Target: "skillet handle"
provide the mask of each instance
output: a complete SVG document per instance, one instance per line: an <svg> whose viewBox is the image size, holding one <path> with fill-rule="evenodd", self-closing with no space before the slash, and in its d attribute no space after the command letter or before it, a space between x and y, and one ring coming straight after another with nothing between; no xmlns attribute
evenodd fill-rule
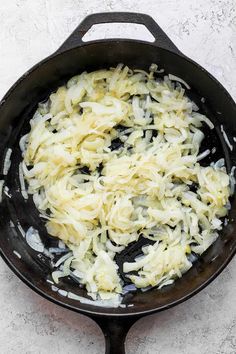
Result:
<svg viewBox="0 0 236 354"><path fill-rule="evenodd" d="M106 348L105 350L105 354L125 354L125 339L131 326L141 317L132 317L128 318L116 317L118 318L110 317L91 317L98 325L101 329L104 335L105 339L105 344Z"/></svg>
<svg viewBox="0 0 236 354"><path fill-rule="evenodd" d="M85 43L82 40L83 37L93 25L97 24L108 23L124 23L143 24L151 33L155 39L154 44L159 47L169 50L179 55L183 55L165 33L154 20L152 17L146 14L129 12L109 12L105 13L95 13L88 16L83 20L73 32L59 48L56 53L60 53L66 50L71 49Z"/></svg>

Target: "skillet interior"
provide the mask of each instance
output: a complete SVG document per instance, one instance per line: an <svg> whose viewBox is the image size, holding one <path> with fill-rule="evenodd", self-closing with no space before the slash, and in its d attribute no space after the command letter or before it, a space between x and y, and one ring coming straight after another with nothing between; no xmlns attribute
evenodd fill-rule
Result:
<svg viewBox="0 0 236 354"><path fill-rule="evenodd" d="M232 165L236 164L236 159L228 149L220 133L219 127L222 123L229 137L236 135L236 107L230 96L220 84L203 69L195 63L184 57L145 42L125 40L107 40L93 42L50 57L37 65L22 77L6 95L0 107L0 134L1 162L2 173L5 154L8 147L13 149L11 168L5 180L12 198L3 195L3 202L0 206L0 249L4 258L17 275L37 292L53 301L73 310L86 313L106 315L123 315L147 313L165 309L189 297L206 285L222 270L232 257L236 248L235 225L236 211L236 203L232 199L232 208L230 212L228 225L224 228L218 240L184 276L173 284L164 288L143 293L129 294L124 299L124 304L134 304L130 307L113 309L88 305L63 297L51 289L51 285L45 281L47 277L51 272L48 259L29 248L22 236L17 226L19 222L26 231L31 225L38 229L46 246L53 245L55 239L48 236L44 226L32 201L25 202L19 190L18 166L22 158L18 144L20 137L30 130L28 123L37 107L37 103L47 98L50 92L74 75L85 70L89 71L114 66L121 62L133 68L142 68L147 70L151 63L157 63L160 68L164 68L166 73L172 73L186 80L192 88L189 94L196 102L203 96L207 102L201 108L213 121L216 127L212 132L207 131L203 149L217 147L217 152L209 158L214 161L221 157L226 157L228 172ZM79 288L77 284L66 279L61 281L59 287L85 297L86 291ZM12 251L16 251L23 257L19 259ZM10 227L10 220L14 223L15 227Z"/></svg>

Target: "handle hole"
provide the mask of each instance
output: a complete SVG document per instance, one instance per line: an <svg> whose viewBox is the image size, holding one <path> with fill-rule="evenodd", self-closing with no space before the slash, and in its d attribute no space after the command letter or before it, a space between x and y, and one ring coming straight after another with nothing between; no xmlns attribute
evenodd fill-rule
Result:
<svg viewBox="0 0 236 354"><path fill-rule="evenodd" d="M153 36L145 26L141 24L122 23L113 23L111 24L106 23L102 24L97 24L92 26L88 31L82 38L82 42L86 42L99 39L118 38L125 38L142 40L150 42L154 42L156 40Z"/></svg>

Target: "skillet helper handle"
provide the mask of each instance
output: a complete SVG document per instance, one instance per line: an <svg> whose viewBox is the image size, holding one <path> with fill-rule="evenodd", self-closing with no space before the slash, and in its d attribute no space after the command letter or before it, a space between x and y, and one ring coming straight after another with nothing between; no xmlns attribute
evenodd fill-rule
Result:
<svg viewBox="0 0 236 354"><path fill-rule="evenodd" d="M101 328L105 338L105 344L106 348L105 350L105 354L125 354L125 340L129 330L131 327L138 319L137 317L125 318L119 317L121 318L109 318L93 317L93 319L99 326Z"/></svg>
<svg viewBox="0 0 236 354"><path fill-rule="evenodd" d="M95 13L88 16L82 21L74 31L61 46L57 51L58 54L66 50L71 49L79 45L84 44L82 39L83 37L93 25L105 23L127 23L140 24L144 25L155 38L154 44L159 47L169 50L179 55L183 55L165 33L154 20L152 17L146 14L129 12L109 12L105 13Z"/></svg>

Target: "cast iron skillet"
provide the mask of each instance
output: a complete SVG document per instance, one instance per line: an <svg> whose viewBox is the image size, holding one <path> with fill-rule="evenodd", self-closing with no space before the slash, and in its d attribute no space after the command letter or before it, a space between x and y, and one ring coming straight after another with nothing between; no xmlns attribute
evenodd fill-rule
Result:
<svg viewBox="0 0 236 354"><path fill-rule="evenodd" d="M154 289L144 293L140 292L125 295L123 302L128 307L107 308L84 304L61 295L51 289L51 284L45 281L50 278L50 258L34 251L26 244L21 232L32 225L39 230L46 247L56 245L57 240L47 235L44 225L31 199L26 202L20 192L18 168L21 156L18 144L20 137L29 130L29 121L38 103L46 98L51 91L79 72L110 67L122 62L131 67L147 69L151 63L156 63L168 73L172 73L186 80L192 88L188 93L215 124L215 130L205 129L206 139L202 149L215 147L216 152L201 163L206 164L221 157L225 158L228 171L236 164L235 147L232 137L236 134L236 106L231 97L221 84L204 69L181 53L151 17L143 14L129 13L101 13L88 16L54 54L37 64L17 81L4 97L0 105L0 124L1 176L9 190L7 194L3 192L3 200L0 206L0 251L3 258L16 275L35 291L54 303L86 315L96 321L103 331L106 339L106 353L124 353L124 343L126 334L133 323L143 316L172 307L188 299L206 286L220 273L233 257L236 249L235 229L236 205L233 198L228 224L223 229L219 238L214 244L201 258L197 260L191 270L173 284L158 291ZM120 39L100 40L84 43L81 38L95 23L126 22L144 24L156 40L152 43L136 40ZM86 291L79 287L72 279L66 279L60 282L60 288L86 297ZM13 149L11 167L7 176L3 176L3 163L8 147ZM233 147L233 152L228 148L219 131L222 123ZM21 259L17 258L17 253L21 255Z"/></svg>

